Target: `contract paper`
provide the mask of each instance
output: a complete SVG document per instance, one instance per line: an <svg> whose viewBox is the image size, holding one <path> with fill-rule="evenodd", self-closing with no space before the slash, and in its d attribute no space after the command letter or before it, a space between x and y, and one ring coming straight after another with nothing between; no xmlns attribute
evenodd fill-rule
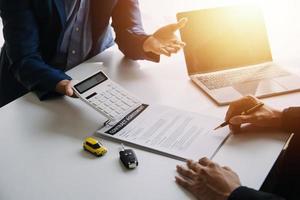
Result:
<svg viewBox="0 0 300 200"><path fill-rule="evenodd" d="M107 125L98 130L97 133L101 136L107 138L111 138L118 141L136 145L150 151L183 160L190 159L198 159L205 156L209 158L212 158L229 134L229 128L225 127L216 131L212 130L224 120L196 113L188 112L166 106L158 105L142 105L130 114L114 125Z"/></svg>

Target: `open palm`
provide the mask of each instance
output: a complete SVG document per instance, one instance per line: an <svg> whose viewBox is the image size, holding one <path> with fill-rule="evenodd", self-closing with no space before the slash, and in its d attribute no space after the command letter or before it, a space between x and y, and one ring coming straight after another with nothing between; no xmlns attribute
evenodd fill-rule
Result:
<svg viewBox="0 0 300 200"><path fill-rule="evenodd" d="M159 55L163 54L164 55L169 56L173 53L177 53L179 50L185 46L185 43L179 40L177 36L175 34L176 31L184 27L187 22L187 18L182 18L179 22L172 24L167 25L159 29L151 36L145 41L144 46L144 50L147 52L151 52L156 54Z"/></svg>

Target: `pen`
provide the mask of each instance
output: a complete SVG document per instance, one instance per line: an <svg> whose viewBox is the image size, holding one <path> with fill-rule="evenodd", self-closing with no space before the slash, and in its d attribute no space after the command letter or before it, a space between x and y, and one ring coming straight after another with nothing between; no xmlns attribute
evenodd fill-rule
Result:
<svg viewBox="0 0 300 200"><path fill-rule="evenodd" d="M265 104L261 102L255 105L255 106L251 108L246 111L244 111L239 115L246 115L251 113L254 112L260 108ZM226 121L224 122L214 129L215 130L216 130L223 127L227 126L229 123L229 121Z"/></svg>

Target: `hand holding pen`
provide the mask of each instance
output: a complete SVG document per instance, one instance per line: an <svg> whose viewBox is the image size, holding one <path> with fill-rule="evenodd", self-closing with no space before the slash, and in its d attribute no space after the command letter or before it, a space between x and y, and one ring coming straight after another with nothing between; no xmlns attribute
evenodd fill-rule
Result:
<svg viewBox="0 0 300 200"><path fill-rule="evenodd" d="M225 122L219 126L221 127L228 125L233 133L239 132L242 124L250 124L259 127L263 127L282 128L282 112L278 110L272 108L266 105L253 96L247 96L243 98L230 104L229 108L226 115Z"/></svg>
<svg viewBox="0 0 300 200"><path fill-rule="evenodd" d="M242 112L240 115L248 115L254 112L259 109L263 106L264 106L264 103L261 102L259 103L247 110ZM220 128L224 127L230 124L230 122L228 121L226 121L224 122L214 129L215 130L219 129Z"/></svg>

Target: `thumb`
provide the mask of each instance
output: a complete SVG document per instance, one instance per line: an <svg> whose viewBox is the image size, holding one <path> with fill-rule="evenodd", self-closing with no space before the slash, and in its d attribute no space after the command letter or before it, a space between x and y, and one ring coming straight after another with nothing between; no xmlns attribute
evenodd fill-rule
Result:
<svg viewBox="0 0 300 200"><path fill-rule="evenodd" d="M183 18L181 19L176 23L170 25L171 30L174 32L184 27L186 24L188 20L187 18Z"/></svg>
<svg viewBox="0 0 300 200"><path fill-rule="evenodd" d="M230 124L235 125L240 125L246 123L255 123L255 121L256 121L254 116L252 115L240 115L232 117L229 121Z"/></svg>
<svg viewBox="0 0 300 200"><path fill-rule="evenodd" d="M72 97L74 92L73 93L72 84L70 81L69 83L65 85L65 94L70 97Z"/></svg>

